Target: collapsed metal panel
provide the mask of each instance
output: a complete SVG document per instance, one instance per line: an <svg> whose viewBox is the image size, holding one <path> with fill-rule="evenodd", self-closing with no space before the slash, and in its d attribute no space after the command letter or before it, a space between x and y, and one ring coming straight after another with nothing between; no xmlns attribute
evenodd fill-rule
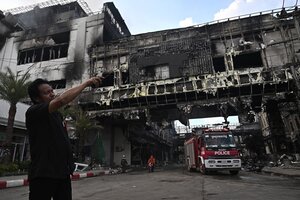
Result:
<svg viewBox="0 0 300 200"><path fill-rule="evenodd" d="M89 94L87 92L80 100L82 105L91 103L96 104L90 108L93 109L100 110L133 107L167 105L172 105L185 102L202 101L204 104L209 102L211 104L218 103L217 99L226 99L231 97L252 96L277 95L276 93L286 92L290 90L289 85L293 78L289 67L270 69L259 68L251 69L251 71L237 71L230 73L224 72L213 75L209 74L207 75L191 76L187 78L179 78L150 82L142 83L115 88L116 87L99 88ZM94 99L91 102L91 97Z"/></svg>

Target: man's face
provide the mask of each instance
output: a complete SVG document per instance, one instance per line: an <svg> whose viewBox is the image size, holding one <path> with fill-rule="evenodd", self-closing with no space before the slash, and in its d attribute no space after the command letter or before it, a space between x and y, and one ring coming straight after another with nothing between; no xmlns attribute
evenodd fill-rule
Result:
<svg viewBox="0 0 300 200"><path fill-rule="evenodd" d="M39 101L37 102L44 103L48 103L52 100L54 99L55 95L51 86L47 84L42 84L38 87L39 91L39 96L37 100Z"/></svg>

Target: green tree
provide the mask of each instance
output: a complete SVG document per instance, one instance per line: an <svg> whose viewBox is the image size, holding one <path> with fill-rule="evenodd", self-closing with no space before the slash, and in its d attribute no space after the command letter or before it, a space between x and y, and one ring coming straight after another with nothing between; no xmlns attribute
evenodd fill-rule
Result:
<svg viewBox="0 0 300 200"><path fill-rule="evenodd" d="M29 71L29 70L24 73L25 74L20 75L18 71L15 75L9 67L6 72L0 72L0 98L7 101L10 105L6 130L6 140L4 143L5 146L9 146L10 148L12 141L13 129L15 118L15 117L17 110L17 103L19 102L26 97L27 97L27 88L30 82L29 81L30 76Z"/></svg>

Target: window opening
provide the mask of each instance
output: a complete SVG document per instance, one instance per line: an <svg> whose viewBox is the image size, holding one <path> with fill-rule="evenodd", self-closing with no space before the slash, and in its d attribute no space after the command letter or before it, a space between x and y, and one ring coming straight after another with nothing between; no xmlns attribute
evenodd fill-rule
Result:
<svg viewBox="0 0 300 200"><path fill-rule="evenodd" d="M155 80L168 79L170 76L169 70L169 66L164 64L165 65L149 66L148 66L143 69L142 68L142 73L146 80L151 81L151 80Z"/></svg>
<svg viewBox="0 0 300 200"><path fill-rule="evenodd" d="M127 70L126 72L122 72L122 84L128 84L129 82L129 73Z"/></svg>
<svg viewBox="0 0 300 200"><path fill-rule="evenodd" d="M213 64L215 72L225 72L226 70L225 62L224 61L224 57L216 57L214 58L213 59Z"/></svg>
<svg viewBox="0 0 300 200"><path fill-rule="evenodd" d="M113 72L107 73L109 72L104 72L102 75L104 78L102 82L101 87L112 86L114 85L114 74Z"/></svg>
<svg viewBox="0 0 300 200"><path fill-rule="evenodd" d="M63 79L59 80L49 81L49 85L51 85L53 89L61 89L66 88L66 79Z"/></svg>
<svg viewBox="0 0 300 200"><path fill-rule="evenodd" d="M253 53L241 54L234 56L233 57L234 68L237 69L249 68L262 67L263 65L263 64L260 52L251 52Z"/></svg>
<svg viewBox="0 0 300 200"><path fill-rule="evenodd" d="M70 35L68 31L63 33L56 34L49 36L47 36L43 38L36 38L32 44L34 47L26 49L20 50L18 56L18 65L37 62L44 61L66 57L67 57L68 54L69 40Z"/></svg>

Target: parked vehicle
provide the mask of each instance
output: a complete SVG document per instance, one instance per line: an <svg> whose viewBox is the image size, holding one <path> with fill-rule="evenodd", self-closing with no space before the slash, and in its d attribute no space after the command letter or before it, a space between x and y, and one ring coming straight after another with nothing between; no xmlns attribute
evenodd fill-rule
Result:
<svg viewBox="0 0 300 200"><path fill-rule="evenodd" d="M234 138L233 134L226 128L221 129L202 129L198 132L184 143L185 151L185 157L187 169L190 171L196 170L206 174L210 171L219 171L224 170L228 171L233 175L237 175L241 167L241 161L240 157Z"/></svg>

